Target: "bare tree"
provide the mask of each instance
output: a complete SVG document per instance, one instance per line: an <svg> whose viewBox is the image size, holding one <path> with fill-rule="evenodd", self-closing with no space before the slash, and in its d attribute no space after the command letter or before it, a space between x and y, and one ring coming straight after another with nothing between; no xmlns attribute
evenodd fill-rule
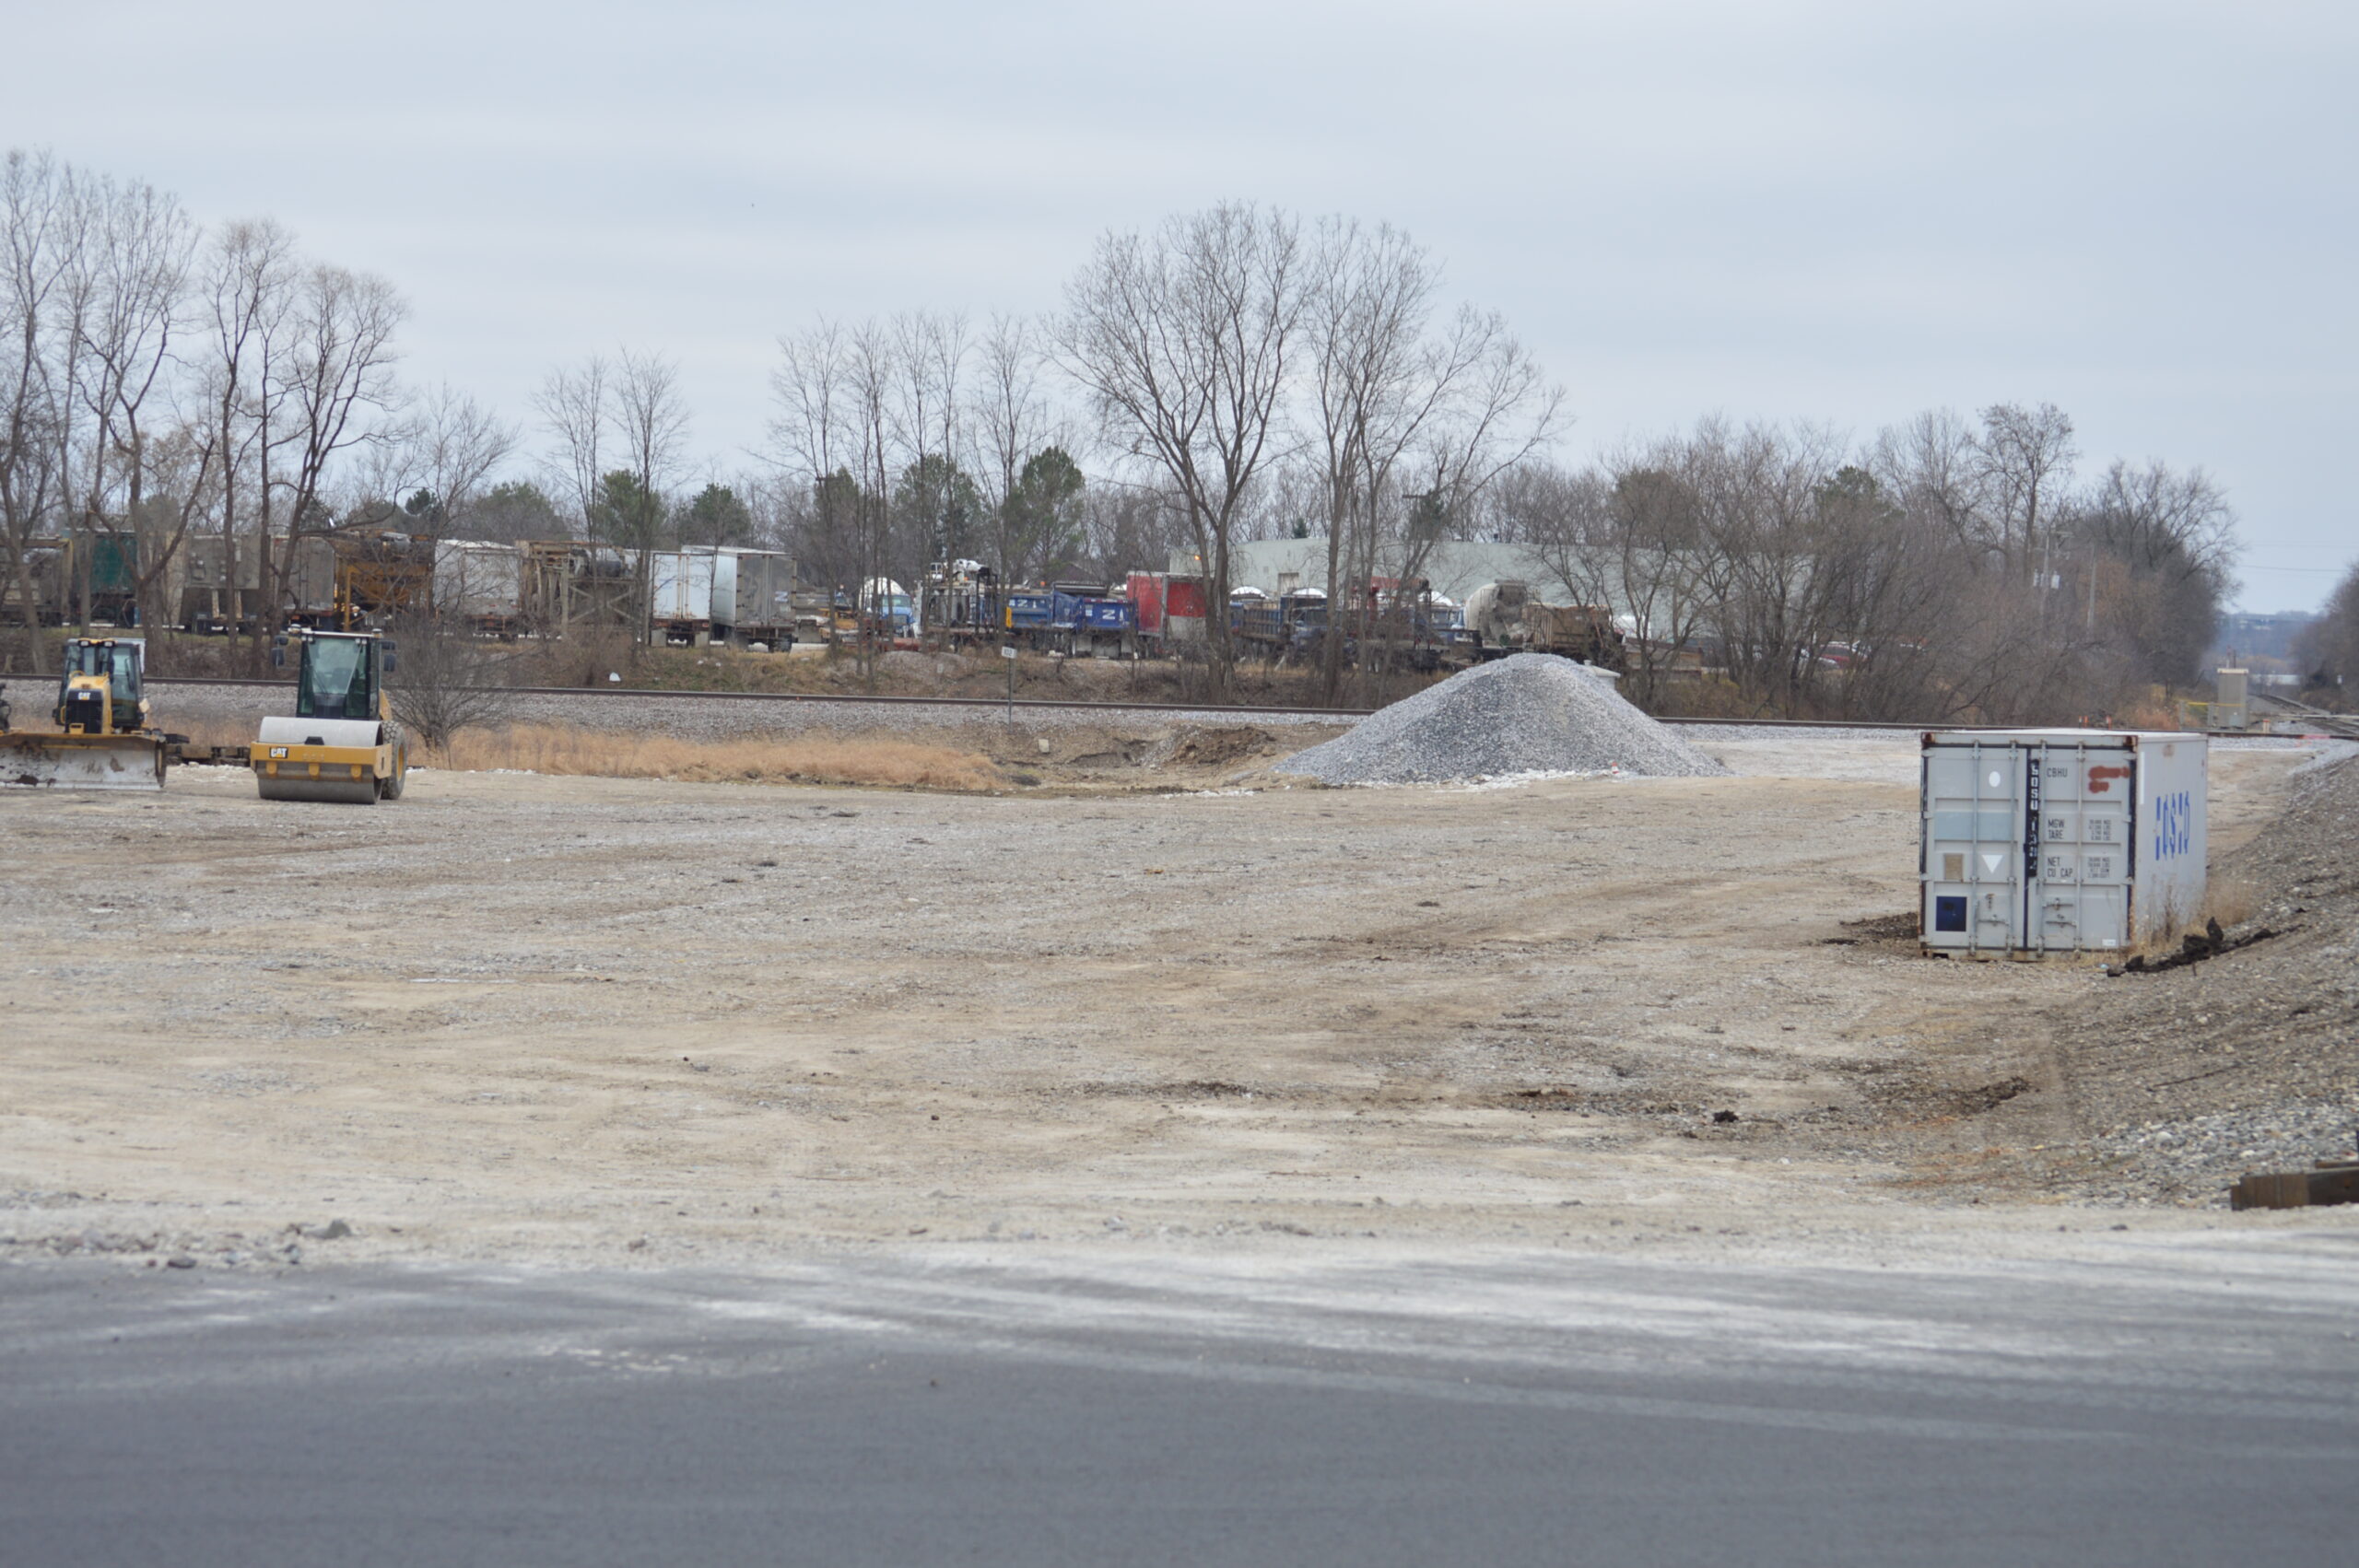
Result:
<svg viewBox="0 0 2359 1568"><path fill-rule="evenodd" d="M1596 603L1626 603L1637 647L1631 664L1634 696L1649 704L1660 698L1684 654L1700 653L1705 638L1717 635L1728 581L1723 532L1710 526L1706 478L1695 438L1672 438L1626 454L1613 466L1604 513L1606 550L1585 560Z"/></svg>
<svg viewBox="0 0 2359 1568"><path fill-rule="evenodd" d="M2065 501L2077 455L2071 418L2050 403L2032 407L2011 404L1994 404L1982 411L1982 428L1973 440L1988 511L2002 560L2017 575L2036 563L2045 570L2058 518Z"/></svg>
<svg viewBox="0 0 2359 1568"><path fill-rule="evenodd" d="M386 685L397 720L429 751L445 754L452 739L462 730L498 724L514 711L513 669L522 653L471 636L464 626L419 608L396 616L388 624L399 653Z"/></svg>
<svg viewBox="0 0 2359 1568"><path fill-rule="evenodd" d="M1307 296L1304 248L1297 221L1281 213L1233 203L1168 220L1151 235L1109 233L1101 239L1091 262L1067 284L1066 309L1053 327L1059 361L1089 397L1104 431L1116 448L1158 470L1182 502L1188 537L1205 565L1208 598L1207 633L1214 696L1226 696L1235 659L1225 612L1237 526L1250 488L1273 453Z"/></svg>
<svg viewBox="0 0 2359 1568"><path fill-rule="evenodd" d="M1129 485L1100 478L1089 484L1079 501L1084 549L1095 573L1111 581L1132 568L1165 562L1184 538L1184 506L1170 491L1150 486Z"/></svg>
<svg viewBox="0 0 2359 1568"><path fill-rule="evenodd" d="M811 479L833 472L844 460L844 392L846 348L843 328L823 317L800 335L782 335L777 340L781 360L769 378L774 412L768 427L772 464Z"/></svg>
<svg viewBox="0 0 2359 1568"><path fill-rule="evenodd" d="M276 378L284 390L284 416L260 444L268 485L284 491L288 499L283 544L275 544L267 529L258 533L265 631L275 632L281 623L296 554L305 538L323 531L328 521L322 500L338 455L383 439L374 419L397 409L398 390L393 379L393 334L406 315L406 306L391 284L378 276L319 263L306 270L295 283L288 331ZM286 469L274 476L268 472L280 447L288 453ZM258 668L264 653L260 638L254 649Z"/></svg>
<svg viewBox="0 0 2359 1568"><path fill-rule="evenodd" d="M845 345L844 387L855 462L853 497L854 543L861 578L854 590L860 626L859 646L863 675L873 682L877 668L879 620L884 608L872 597L872 588L886 578L891 534L892 402L899 373L896 347L888 329L871 321L851 331Z"/></svg>
<svg viewBox="0 0 2359 1568"><path fill-rule="evenodd" d="M1039 388L1040 350L1034 329L1023 317L994 317L980 340L979 387L973 395L968 418L979 451L977 476L992 522L992 544L995 565L1010 582L1025 579L1039 546L1017 503L1018 482L1026 461L1055 440L1047 402Z"/></svg>
<svg viewBox="0 0 2359 1568"><path fill-rule="evenodd" d="M807 580L845 588L861 569L854 538L857 486L849 469L854 459L850 404L850 347L842 326L824 317L801 333L779 337L780 363L770 375L772 410L766 456L773 470L782 475L797 502L788 509L801 521L794 545L798 570Z"/></svg>
<svg viewBox="0 0 2359 1568"><path fill-rule="evenodd" d="M1998 542L1983 510L1981 462L1973 429L1952 410L1927 411L1904 423L1881 430L1863 457L1862 465L1876 480L1880 492L1913 519L1942 527L1961 546L1967 570L1986 570Z"/></svg>
<svg viewBox="0 0 2359 1568"><path fill-rule="evenodd" d="M897 316L891 324L896 374L894 435L904 465L897 488L908 503L896 508L905 535L893 554L892 568L914 575L922 573L940 548L958 553L959 535L973 524L961 514L958 491L966 481L960 461L966 450L961 384L972 346L963 314L918 311Z"/></svg>
<svg viewBox="0 0 2359 1568"><path fill-rule="evenodd" d="M679 387L677 364L660 355L624 349L619 356L612 399L615 443L622 469L634 481L628 504L635 514L615 520L621 524L621 538L635 549L637 575L642 596L652 593L651 556L668 509L667 495L686 446L689 415ZM643 600L638 618L638 639L651 636L651 600Z"/></svg>
<svg viewBox="0 0 2359 1568"><path fill-rule="evenodd" d="M522 439L519 428L443 382L425 392L387 446L385 468L377 486L389 498L405 501L405 494L422 489L428 496L439 532L469 538L471 513L492 474L514 454Z"/></svg>
<svg viewBox="0 0 2359 1568"><path fill-rule="evenodd" d="M1340 696L1347 618L1357 619L1365 645L1365 587L1376 562L1378 517L1391 487L1394 468L1447 396L1462 362L1428 351L1422 338L1438 279L1426 252L1390 226L1365 231L1355 222L1332 218L1320 226L1314 249L1304 321L1315 445L1325 497L1329 632L1321 650L1324 698L1332 704Z"/></svg>
<svg viewBox="0 0 2359 1568"><path fill-rule="evenodd" d="M573 504L578 520L585 532L595 507L604 469L603 459L609 417L611 368L604 357L593 354L575 369L552 370L533 401L557 449L552 465L555 486Z"/></svg>
<svg viewBox="0 0 2359 1568"><path fill-rule="evenodd" d="M0 161L0 521L25 626L24 655L29 669L40 673L43 662L32 551L35 539L56 505L65 478L62 450L67 402L53 319L53 305L71 262L67 174L51 157L11 150Z"/></svg>
<svg viewBox="0 0 2359 1568"><path fill-rule="evenodd" d="M217 233L205 261L202 286L203 394L209 439L218 466L217 512L222 575L233 600L230 621L240 618L233 602L247 578L260 579L271 517L270 454L277 415L287 391L277 368L297 278L291 238L273 223L264 220L234 222ZM252 543L241 544L241 528L254 535Z"/></svg>
<svg viewBox="0 0 2359 1568"><path fill-rule="evenodd" d="M1742 696L1763 710L1794 712L1825 637L1819 602L1830 580L1815 558L1815 494L1840 460L1842 443L1825 431L1803 426L1791 431L1764 422L1734 431L1718 420L1706 420L1691 440L1687 474L1700 499L1703 526L1714 536L1714 556L1725 574L1715 617L1723 642L1722 661Z"/></svg>
<svg viewBox="0 0 2359 1568"><path fill-rule="evenodd" d="M2221 489L2200 469L2179 474L2157 460L2136 467L2117 460L2089 492L2071 502L2067 524L2082 576L2083 639L2126 663L2125 677L2182 687L2199 683L2202 655L2212 644L2224 606L2234 589L2235 515Z"/></svg>
<svg viewBox="0 0 2359 1568"><path fill-rule="evenodd" d="M621 351L612 390L612 410L616 450L621 466L634 477L647 496L661 497L668 491L685 453L690 414L680 388L677 364L658 353L639 353L626 347Z"/></svg>
<svg viewBox="0 0 2359 1568"><path fill-rule="evenodd" d="M675 363L662 355L624 348L614 361L593 355L576 369L551 371L534 402L557 448L551 464L557 482L579 509L585 532L622 546L634 554L639 603L631 645L635 650L649 633L651 555L658 545L669 513L668 493L685 455L690 417Z"/></svg>
<svg viewBox="0 0 2359 1568"><path fill-rule="evenodd" d="M891 486L897 443L896 400L904 388L895 330L873 321L850 328L823 318L804 333L780 338L780 362L770 380L774 412L769 429L769 462L809 499L803 504L796 549L799 571L860 601L869 580L885 576L890 557ZM863 614L859 649L863 673L874 676L875 647L868 615Z"/></svg>
<svg viewBox="0 0 2359 1568"><path fill-rule="evenodd" d="M142 626L158 623L158 600L210 478L215 445L200 427L176 440L169 463L180 494L150 497L158 465L149 415L173 358L174 336L182 323L197 235L175 200L142 183L99 180L86 183L89 240L79 266L87 303L78 315L86 354L76 391L94 423L83 509L97 525L111 529L118 518L134 538L134 594Z"/></svg>
<svg viewBox="0 0 2359 1568"><path fill-rule="evenodd" d="M2353 564L2330 595L2321 614L2297 636L2293 649L2306 697L2347 712L2359 705L2359 563Z"/></svg>
<svg viewBox="0 0 2359 1568"><path fill-rule="evenodd" d="M1416 447L1414 504L1402 509L1397 575L1404 585L1422 578L1432 548L1477 516L1495 484L1544 450L1559 434L1564 392L1547 381L1540 366L1495 313L1467 308L1459 312L1449 332L1426 351L1426 384L1434 389L1432 412L1402 439ZM1370 471L1367 486L1372 495L1383 495L1391 469L1382 475Z"/></svg>

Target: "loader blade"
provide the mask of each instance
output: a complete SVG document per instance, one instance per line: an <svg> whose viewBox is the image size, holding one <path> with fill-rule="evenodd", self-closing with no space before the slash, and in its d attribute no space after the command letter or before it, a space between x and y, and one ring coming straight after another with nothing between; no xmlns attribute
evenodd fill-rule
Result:
<svg viewBox="0 0 2359 1568"><path fill-rule="evenodd" d="M163 788L167 757L164 743L154 736L134 734L97 736L45 733L0 733L0 786L75 790L158 790Z"/></svg>

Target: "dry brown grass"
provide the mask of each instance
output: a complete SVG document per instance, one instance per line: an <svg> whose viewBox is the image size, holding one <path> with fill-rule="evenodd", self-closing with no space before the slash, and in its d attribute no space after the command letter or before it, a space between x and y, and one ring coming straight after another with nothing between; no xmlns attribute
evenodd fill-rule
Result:
<svg viewBox="0 0 2359 1568"><path fill-rule="evenodd" d="M461 732L434 763L464 772L506 769L545 774L654 778L699 782L817 783L985 792L1004 783L989 758L979 754L903 740L816 736L783 741L692 742L662 735L611 732L561 725L518 725Z"/></svg>
<svg viewBox="0 0 2359 1568"><path fill-rule="evenodd" d="M177 720L169 713L162 713L156 720L157 727L170 732L188 735L191 748L225 747L242 749L256 740L256 727L250 723L241 724L226 720Z"/></svg>
<svg viewBox="0 0 2359 1568"><path fill-rule="evenodd" d="M2249 876L2242 872L2212 873L2208 877L2202 905L2192 915L2175 907L2165 908L2164 920L2154 935L2123 950L2126 956L2142 956L2150 960L2168 956L2179 951L2185 935L2204 930L2207 920L2216 920L2224 930L2254 918L2263 904L2261 889Z"/></svg>
<svg viewBox="0 0 2359 1568"><path fill-rule="evenodd" d="M2214 873L2208 878L2206 895L2206 915L2226 928L2252 919L2262 906L2261 891L2250 877L2240 872Z"/></svg>

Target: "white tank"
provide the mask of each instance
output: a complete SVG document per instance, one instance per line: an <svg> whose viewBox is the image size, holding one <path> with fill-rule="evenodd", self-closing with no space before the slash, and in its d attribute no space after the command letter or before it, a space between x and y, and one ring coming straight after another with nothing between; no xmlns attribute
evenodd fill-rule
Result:
<svg viewBox="0 0 2359 1568"><path fill-rule="evenodd" d="M1520 638L1523 629L1523 615L1527 596L1527 586L1522 580L1508 579L1483 584L1468 595L1461 624L1490 646L1505 646Z"/></svg>

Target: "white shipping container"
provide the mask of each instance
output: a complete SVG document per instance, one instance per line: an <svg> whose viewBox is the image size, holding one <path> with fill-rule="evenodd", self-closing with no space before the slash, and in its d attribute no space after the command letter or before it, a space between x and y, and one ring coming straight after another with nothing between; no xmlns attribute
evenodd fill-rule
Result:
<svg viewBox="0 0 2359 1568"><path fill-rule="evenodd" d="M710 620L715 558L710 552L654 552L650 558L651 620L655 626L690 625L704 626Z"/></svg>
<svg viewBox="0 0 2359 1568"><path fill-rule="evenodd" d="M1923 737L1920 840L1920 942L1928 953L2015 956L2113 951L2172 938L2202 916L2206 884L2207 743L2201 734L2060 731L1931 731Z"/></svg>
<svg viewBox="0 0 2359 1568"><path fill-rule="evenodd" d="M436 542L434 549L434 604L440 614L511 620L521 614L522 556L514 545L483 542L445 539Z"/></svg>

